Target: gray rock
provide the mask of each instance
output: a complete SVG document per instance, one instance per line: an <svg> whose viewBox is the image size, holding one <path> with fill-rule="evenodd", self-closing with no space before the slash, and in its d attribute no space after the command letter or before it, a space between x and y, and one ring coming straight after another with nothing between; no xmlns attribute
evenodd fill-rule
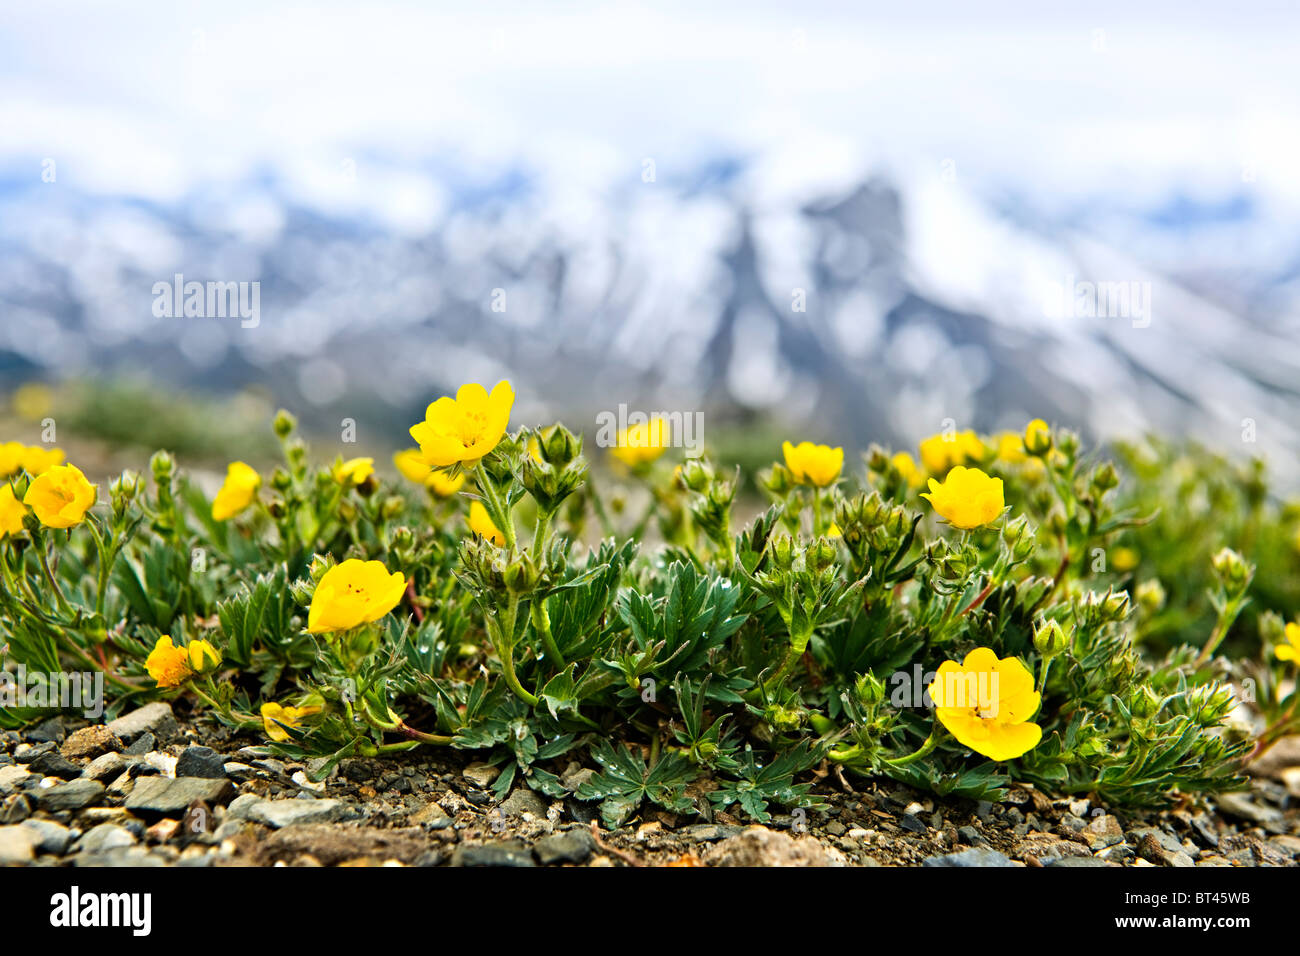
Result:
<svg viewBox="0 0 1300 956"><path fill-rule="evenodd" d="M958 829L958 835L964 842L974 847L985 846L989 845L987 840L974 826L963 826Z"/></svg>
<svg viewBox="0 0 1300 956"><path fill-rule="evenodd" d="M23 744L15 751L14 756L17 763L25 765L29 764L43 755L57 750L57 744L53 742L45 742L34 745Z"/></svg>
<svg viewBox="0 0 1300 956"><path fill-rule="evenodd" d="M538 861L544 865L551 865L561 863L583 863L590 857L596 846L594 837L588 829L576 828L564 832L552 834L538 841L533 849Z"/></svg>
<svg viewBox="0 0 1300 956"><path fill-rule="evenodd" d="M0 826L0 866L28 863L35 857L35 833L22 826Z"/></svg>
<svg viewBox="0 0 1300 956"><path fill-rule="evenodd" d="M32 772L67 780L75 779L81 775L81 767L71 762L56 751L53 751L42 755L30 763L29 767Z"/></svg>
<svg viewBox="0 0 1300 956"><path fill-rule="evenodd" d="M454 821L437 802L431 801L410 817L410 822L415 825L423 826L429 829L436 830L444 829L452 825Z"/></svg>
<svg viewBox="0 0 1300 956"><path fill-rule="evenodd" d="M500 806L501 812L514 816L530 815L535 819L545 819L547 809L546 805L536 793L525 787L515 789L510 795Z"/></svg>
<svg viewBox="0 0 1300 956"><path fill-rule="evenodd" d="M143 756L155 750L157 743L157 739L155 735L147 732L143 734L133 743L121 752L127 756Z"/></svg>
<svg viewBox="0 0 1300 956"><path fill-rule="evenodd" d="M1091 867L1113 867L1119 864L1095 857L1089 856L1084 857L1070 856L1063 856L1048 861L1045 865L1049 867L1064 867L1068 868Z"/></svg>
<svg viewBox="0 0 1300 956"><path fill-rule="evenodd" d="M254 807L266 801L263 797L253 794L241 794L232 801L227 808L226 815L226 820L249 821L253 820L251 813Z"/></svg>
<svg viewBox="0 0 1300 956"><path fill-rule="evenodd" d="M744 828L737 826L729 826L717 824L696 824L683 828L680 832L687 840L702 842L716 842L740 834Z"/></svg>
<svg viewBox="0 0 1300 956"><path fill-rule="evenodd" d="M33 832L34 842L34 848L37 853L61 855L65 852L73 837L72 832L66 827L56 822L48 820L29 819L20 825Z"/></svg>
<svg viewBox="0 0 1300 956"><path fill-rule="evenodd" d="M0 795L7 795L19 789L19 785L31 774L27 767L19 765L0 767Z"/></svg>
<svg viewBox="0 0 1300 956"><path fill-rule="evenodd" d="M1136 858L1136 850L1126 843L1121 843L1116 845L1108 847L1102 850L1097 854L1099 858L1109 861L1121 864L1125 864L1130 862Z"/></svg>
<svg viewBox="0 0 1300 956"><path fill-rule="evenodd" d="M487 844L477 846L459 845L453 853L451 863L452 867L532 867L536 865L532 856L528 849L519 844L511 842Z"/></svg>
<svg viewBox="0 0 1300 956"><path fill-rule="evenodd" d="M926 867L955 867L959 868L978 867L1011 867L1015 865L1008 857L997 851L987 848L974 848L960 852L939 856L932 856L925 859L922 865Z"/></svg>
<svg viewBox="0 0 1300 956"><path fill-rule="evenodd" d="M486 789L500 774L500 768L486 763L472 763L463 770L464 777L476 786Z"/></svg>
<svg viewBox="0 0 1300 956"><path fill-rule="evenodd" d="M561 783L569 792L574 793L596 773L594 769L579 767L565 773L561 779Z"/></svg>
<svg viewBox="0 0 1300 956"><path fill-rule="evenodd" d="M32 742L52 742L56 744L63 741L65 733L61 717L55 716L42 722L27 733L27 739Z"/></svg>
<svg viewBox="0 0 1300 956"><path fill-rule="evenodd" d="M1256 804L1247 794L1235 793L1222 793L1216 799L1219 809L1223 814L1245 821L1262 825L1280 823L1284 815L1275 808Z"/></svg>
<svg viewBox="0 0 1300 956"><path fill-rule="evenodd" d="M16 794L7 798L0 807L0 825L15 824L21 822L30 816L33 809L31 799L25 794Z"/></svg>
<svg viewBox="0 0 1300 956"><path fill-rule="evenodd" d="M175 772L177 777L188 777L208 779L226 779L226 773L224 765L226 759L208 747L202 746L191 746L182 752L176 763Z"/></svg>
<svg viewBox="0 0 1300 956"><path fill-rule="evenodd" d="M343 801L335 799L303 799L265 800L247 810L249 819L277 829L294 825L342 822L357 817L357 812Z"/></svg>
<svg viewBox="0 0 1300 956"><path fill-rule="evenodd" d="M42 791L37 794L37 806L50 813L65 810L79 810L90 805L102 797L106 791L104 785L96 781L83 779L76 779Z"/></svg>
<svg viewBox="0 0 1300 956"><path fill-rule="evenodd" d="M175 779L157 776L139 777L125 803L127 809L138 814L171 815L182 813L195 801L202 801L209 804L221 802L229 796L232 787L228 781L188 777Z"/></svg>
<svg viewBox="0 0 1300 956"><path fill-rule="evenodd" d="M97 853L79 853L72 857L73 864L78 867L161 867L166 865L166 860L139 846L116 847Z"/></svg>
<svg viewBox="0 0 1300 956"><path fill-rule="evenodd" d="M130 767L129 759L115 752L108 752L94 759L80 772L83 778L95 780L102 782L114 780Z"/></svg>
<svg viewBox="0 0 1300 956"><path fill-rule="evenodd" d="M136 843L136 838L130 831L123 827L112 823L103 823L94 827L82 835L77 844L78 852L91 854L98 853L121 847L131 846Z"/></svg>
<svg viewBox="0 0 1300 956"><path fill-rule="evenodd" d="M107 724L108 730L123 741L129 743L133 742L146 733L150 733L163 739L177 732L178 727L170 705L164 702L155 702L144 706Z"/></svg>

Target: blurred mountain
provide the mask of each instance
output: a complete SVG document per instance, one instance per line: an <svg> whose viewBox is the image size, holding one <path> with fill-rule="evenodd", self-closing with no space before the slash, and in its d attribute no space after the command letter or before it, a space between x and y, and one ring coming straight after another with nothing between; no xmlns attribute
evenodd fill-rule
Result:
<svg viewBox="0 0 1300 956"><path fill-rule="evenodd" d="M258 385L319 424L351 417L399 434L428 401L466 381L514 381L519 423L560 416L589 430L599 410L707 411L707 427L762 417L808 437L907 445L947 424L990 431L1040 416L1106 439L1154 429L1198 437L1217 447L1293 454L1300 446L1300 257L1249 202L1208 209L1179 196L1148 209L1112 211L1105 234L1124 237L1123 249L1069 218L1041 219L1024 202L973 196L940 177L906 183L877 176L834 194L792 201L746 195L740 161L712 162L675 184L638 182L612 194L551 193L520 173L479 189L447 187L447 208L437 229L412 233L356 211L325 211L297 204L273 174L262 174L169 204L79 194L68 187L0 183L0 377L7 388L27 379L141 377L197 393L223 394ZM260 321L248 329L235 317L157 317L153 288L179 273L188 281L260 282ZM1088 282L1132 294L1109 314L1088 315Z"/></svg>

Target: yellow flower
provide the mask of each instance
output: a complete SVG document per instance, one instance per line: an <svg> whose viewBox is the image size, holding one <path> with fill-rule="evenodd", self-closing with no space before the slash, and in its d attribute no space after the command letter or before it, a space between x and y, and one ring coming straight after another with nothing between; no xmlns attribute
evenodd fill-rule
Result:
<svg viewBox="0 0 1300 956"><path fill-rule="evenodd" d="M212 512L213 519L217 521L227 521L251 505L256 498L256 494L261 482L261 477L252 467L243 462L237 461L229 465L225 481L213 501Z"/></svg>
<svg viewBox="0 0 1300 956"><path fill-rule="evenodd" d="M287 732L286 727L301 731L303 718L319 713L322 708L313 706L303 707L282 706L274 701L261 705L260 711L267 736L273 741L284 742L291 739L291 735Z"/></svg>
<svg viewBox="0 0 1300 956"><path fill-rule="evenodd" d="M787 440L783 445L784 458L786 466L797 482L810 483L819 487L826 487L834 483L839 477L842 471L844 454L842 446L833 448L827 445L818 445L805 441L796 446Z"/></svg>
<svg viewBox="0 0 1300 956"><path fill-rule="evenodd" d="M20 471L22 467L23 455L27 448L21 442L11 441L0 444L0 478L8 478Z"/></svg>
<svg viewBox="0 0 1300 956"><path fill-rule="evenodd" d="M340 484L356 487L362 484L374 474L374 459L367 457L359 457L336 463L332 470L333 479Z"/></svg>
<svg viewBox="0 0 1300 956"><path fill-rule="evenodd" d="M15 412L20 418L33 422L39 422L49 414L53 405L53 391L48 385L33 382L24 385L15 390L11 398L11 403Z"/></svg>
<svg viewBox="0 0 1300 956"><path fill-rule="evenodd" d="M1122 546L1115 549L1112 560L1112 566L1115 571L1122 573L1130 571L1137 567L1140 562L1140 555L1134 549Z"/></svg>
<svg viewBox="0 0 1300 956"><path fill-rule="evenodd" d="M1012 760L1032 750L1041 740L1042 728L1031 720L1040 705L1040 695L1034 689L1033 676L1016 657L1000 659L991 648L979 647L968 653L962 664L945 660L928 690L935 707L935 716L961 744L995 761Z"/></svg>
<svg viewBox="0 0 1300 956"><path fill-rule="evenodd" d="M932 475L944 474L954 466L965 464L970 461L981 461L987 453L983 443L972 429L955 433L939 433L921 442L919 448L922 463L928 473Z"/></svg>
<svg viewBox="0 0 1300 956"><path fill-rule="evenodd" d="M1285 662L1300 661L1300 624L1294 623L1288 623L1285 628L1286 643L1275 646L1275 655L1277 659Z"/></svg>
<svg viewBox="0 0 1300 956"><path fill-rule="evenodd" d="M492 521L484 505L479 500L475 500L471 502L467 522L472 532L490 541L499 547L504 546L505 542L504 536Z"/></svg>
<svg viewBox="0 0 1300 956"><path fill-rule="evenodd" d="M838 525L833 521L825 531L825 536L829 538L842 538L842 531Z"/></svg>
<svg viewBox="0 0 1300 956"><path fill-rule="evenodd" d="M21 463L23 470L33 477L39 476L53 468L63 464L66 457L64 452L57 448L47 449L40 446L29 446L24 449L21 456Z"/></svg>
<svg viewBox="0 0 1300 956"><path fill-rule="evenodd" d="M24 503L34 511L41 524L49 528L62 529L70 528L80 523L97 499L96 489L74 465L57 465L48 469L33 480L24 498Z"/></svg>
<svg viewBox="0 0 1300 956"><path fill-rule="evenodd" d="M410 428L410 433L419 446L427 464L438 469L460 462L471 466L494 449L504 435L509 422L514 396L509 382L502 380L489 393L482 385L473 383L461 386L455 399L443 396L427 407L426 420Z"/></svg>
<svg viewBox="0 0 1300 956"><path fill-rule="evenodd" d="M1013 432L1003 432L998 435L998 449L997 458L1001 461L1012 464L1021 464L1028 460L1021 435Z"/></svg>
<svg viewBox="0 0 1300 956"><path fill-rule="evenodd" d="M205 674L216 670L222 662L222 655L209 641L198 639L190 642L186 647L190 667L196 674Z"/></svg>
<svg viewBox="0 0 1300 956"><path fill-rule="evenodd" d="M614 446L610 450L610 454L629 468L634 468L653 461L659 457L670 444L670 433L668 422L661 416L651 416L647 422L630 426L618 432Z"/></svg>
<svg viewBox="0 0 1300 956"><path fill-rule="evenodd" d="M1027 424L1023 437L1023 448L1029 454L1037 456L1045 455L1051 448L1053 442L1050 427L1043 419L1035 419Z"/></svg>
<svg viewBox="0 0 1300 956"><path fill-rule="evenodd" d="M462 472L453 477L442 469L431 469L419 449L407 449L394 454L394 464L403 476L414 483L423 485L439 497L446 498L456 494L465 483L466 473Z"/></svg>
<svg viewBox="0 0 1300 956"><path fill-rule="evenodd" d="M911 454L906 452L898 452L891 457L891 463L903 478L906 484L911 487L920 487L924 481L924 477Z"/></svg>
<svg viewBox="0 0 1300 956"><path fill-rule="evenodd" d="M968 468L958 465L950 471L942 484L933 478L929 479L929 492L920 496L929 500L937 513L957 528L969 529L981 526L995 520L1005 509L1003 482L1001 478L993 478L977 468Z"/></svg>
<svg viewBox="0 0 1300 956"><path fill-rule="evenodd" d="M185 647L175 647L170 636L165 635L160 637L146 660L146 670L160 688L171 688L178 687L193 676L195 670L191 665L190 651Z"/></svg>
<svg viewBox="0 0 1300 956"><path fill-rule="evenodd" d="M23 529L23 522L26 512L24 505L18 500L11 485L5 484L0 489L0 539L6 536L20 533Z"/></svg>
<svg viewBox="0 0 1300 956"><path fill-rule="evenodd" d="M309 633L325 633L348 630L380 619L393 610L401 600L406 589L406 580L401 572L389 573L383 562L349 559L328 570L317 585L309 611L308 628Z"/></svg>

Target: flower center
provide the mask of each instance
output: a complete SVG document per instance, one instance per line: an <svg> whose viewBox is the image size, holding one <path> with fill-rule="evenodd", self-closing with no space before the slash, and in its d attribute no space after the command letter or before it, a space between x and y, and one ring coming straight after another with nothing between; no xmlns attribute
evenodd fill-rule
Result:
<svg viewBox="0 0 1300 956"><path fill-rule="evenodd" d="M481 411L466 411L462 414L460 434L462 444L466 446L472 446L481 440L486 430L487 422L487 415Z"/></svg>

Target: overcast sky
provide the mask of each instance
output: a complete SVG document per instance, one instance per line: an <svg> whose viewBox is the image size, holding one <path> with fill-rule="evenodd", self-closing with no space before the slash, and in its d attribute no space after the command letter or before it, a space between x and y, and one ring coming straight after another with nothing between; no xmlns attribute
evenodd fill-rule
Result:
<svg viewBox="0 0 1300 956"><path fill-rule="evenodd" d="M911 174L948 165L971 186L1022 189L1048 208L1096 195L1141 201L1177 188L1208 199L1237 192L1249 167L1252 189L1282 210L1300 209L1300 179L1291 172L1300 153L1300 72L1294 3L1087 3L1068 13L1042 3L930 2L913 11L904 3L505 3L338 2L102 3L47 0L39 4L4 4L0 25L0 177L20 182L50 156L59 162L60 180L84 190L173 199L198 186L267 169L283 175L303 199L327 205L349 201L339 171L353 170L367 201L403 207L412 227L434 222L447 202L428 170L446 169L491 183L506 169L521 169L562 190L636 181L647 157L664 183L710 156L732 155L754 161L749 185L758 196L811 192L879 167Z"/></svg>

